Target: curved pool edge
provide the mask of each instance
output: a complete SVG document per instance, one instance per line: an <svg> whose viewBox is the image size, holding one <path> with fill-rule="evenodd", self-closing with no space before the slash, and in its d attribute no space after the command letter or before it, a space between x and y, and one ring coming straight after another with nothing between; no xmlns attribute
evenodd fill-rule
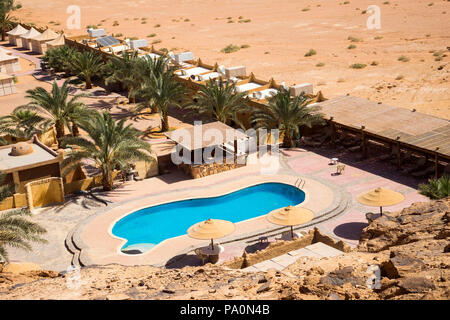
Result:
<svg viewBox="0 0 450 320"><path fill-rule="evenodd" d="M192 196L185 198L177 198L177 200L171 201L157 202L150 206L146 206L137 208L133 211L125 213L120 217L114 220L108 227L108 232L111 237L122 241L122 245L119 247L117 252L128 256L131 255L123 252L124 246L128 241L126 238L119 237L113 233L113 229L116 224L120 221L128 216L146 208L158 206L176 202L180 202L185 201L201 199L209 199L218 198L224 196L252 187L264 184L271 183L278 183L288 185L293 187L303 192L305 196L304 201L294 207L303 206L308 201L309 197L308 192L295 186L295 183L293 184L282 182L265 181L263 182L257 182L250 184L246 186L242 186L231 190L219 192L219 193L206 196L202 195L196 196ZM164 240L157 244L149 250L143 253L137 254L133 254L133 256L142 255L147 253L155 249L169 240L185 236L187 234L183 234L183 235L172 237ZM271 212L280 209L277 208L262 215L240 221L235 223L235 224L246 221L250 222L251 221L266 215Z"/></svg>
<svg viewBox="0 0 450 320"><path fill-rule="evenodd" d="M293 175L280 174L271 176L245 176L240 179L212 185L204 185L187 190L178 190L168 191L163 194L151 194L147 197L125 203L102 213L89 218L78 226L72 237L75 246L80 250L79 259L82 265L102 265L115 263L125 265L161 265L176 256L191 251L199 246L204 245L204 241L196 240L183 235L165 240L146 252L141 254L132 255L121 252L121 249L127 240L112 235L112 229L115 223L132 212L148 207L171 202L184 200L222 196L245 188L264 183L281 183L294 186L299 176ZM341 195L331 188L315 179L303 178L306 183L302 190L305 194L305 201L299 205L310 209L322 216L335 209ZM249 237L254 234L280 229L279 225L275 226L266 221L263 215L236 223L236 232L231 236L223 238L221 242L230 242L245 235Z"/></svg>

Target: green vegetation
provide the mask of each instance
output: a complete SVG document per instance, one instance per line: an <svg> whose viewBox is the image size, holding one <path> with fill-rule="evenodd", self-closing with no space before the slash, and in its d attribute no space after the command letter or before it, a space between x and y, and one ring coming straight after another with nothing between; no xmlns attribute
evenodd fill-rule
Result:
<svg viewBox="0 0 450 320"><path fill-rule="evenodd" d="M0 117L0 145L6 145L9 143L2 137L6 135L16 139L26 140L31 139L33 135L38 133L44 129L41 125L45 119L41 117L35 112L28 110L14 110L11 114L4 116Z"/></svg>
<svg viewBox="0 0 450 320"><path fill-rule="evenodd" d="M74 73L84 79L86 84L86 89L92 89L92 78L100 74L101 69L104 65L103 61L97 55L90 51L85 51L83 52L78 52L73 58L71 62L71 68Z"/></svg>
<svg viewBox="0 0 450 320"><path fill-rule="evenodd" d="M152 161L152 159L149 155L151 151L150 144L144 141L139 138L141 132L129 125L125 125L126 119L115 122L109 113L105 112L101 114L97 112L84 122L81 127L87 133L88 137L67 137L62 141L66 145L73 145L79 147L72 150L64 160L61 166L64 168L63 175L67 174L76 168L80 166L80 161L87 159L93 161L102 173L102 184L105 191L112 190L114 185L113 178L113 170L117 168L124 168L132 162L137 160Z"/></svg>
<svg viewBox="0 0 450 320"><path fill-rule="evenodd" d="M361 42L362 40L358 38L352 36L348 36L350 37L346 38L352 42Z"/></svg>
<svg viewBox="0 0 450 320"><path fill-rule="evenodd" d="M383 36L375 36L374 39L377 40L383 39Z"/></svg>
<svg viewBox="0 0 450 320"><path fill-rule="evenodd" d="M0 215L0 262L9 262L9 258L7 250L7 247L22 249L26 251L32 251L31 242L46 243L46 240L40 237L47 232L45 229L30 220L31 216L30 212L26 209L19 209L5 212ZM0 202L13 194L13 187L9 185L4 185L0 187ZM4 181L5 177L5 173L0 173L0 182Z"/></svg>
<svg viewBox="0 0 450 320"><path fill-rule="evenodd" d="M58 141L64 137L65 133L65 127L69 128L73 135L78 135L78 125L89 116L90 112L80 100L80 99L86 95L80 94L74 95L69 100L69 90L68 81L66 81L60 88L54 80L51 92L49 92L41 87L26 91L26 98L31 101L26 105L16 108L14 112L25 110L36 113L43 118L42 125L46 127L55 126L56 134Z"/></svg>
<svg viewBox="0 0 450 320"><path fill-rule="evenodd" d="M316 64L316 67L323 67L325 64L326 63L320 62Z"/></svg>
<svg viewBox="0 0 450 320"><path fill-rule="evenodd" d="M352 44L348 46L348 49L353 49L357 48L357 46L353 44Z"/></svg>
<svg viewBox="0 0 450 320"><path fill-rule="evenodd" d="M419 184L419 192L424 195L432 199L442 199L450 196L450 175L445 174L438 179L433 178L429 180L427 184Z"/></svg>
<svg viewBox="0 0 450 320"><path fill-rule="evenodd" d="M72 75L73 73L71 63L70 63L78 52L74 49L67 46L63 46L58 48L52 48L48 49L42 59L43 63L43 67L46 69L51 69L55 72L64 72L66 76Z"/></svg>
<svg viewBox="0 0 450 320"><path fill-rule="evenodd" d="M158 39L156 39L152 41L151 44L157 44L162 43L162 40Z"/></svg>
<svg viewBox="0 0 450 320"><path fill-rule="evenodd" d="M310 11L310 8L306 7L301 10L304 12Z"/></svg>
<svg viewBox="0 0 450 320"><path fill-rule="evenodd" d="M241 44L241 49L245 49L250 47L250 45L246 44L242 45Z"/></svg>
<svg viewBox="0 0 450 320"><path fill-rule="evenodd" d="M9 14L13 11L20 9L22 6L19 4L15 4L15 0L0 0L0 23L1 41L5 41L6 36L6 32L13 28L15 24L15 19Z"/></svg>
<svg viewBox="0 0 450 320"><path fill-rule="evenodd" d="M368 65L360 63L356 63L351 65L350 64L350 68L355 69L362 69L366 67Z"/></svg>
<svg viewBox="0 0 450 320"><path fill-rule="evenodd" d="M221 50L221 52L226 53L232 53L240 50L240 47L232 44L229 45Z"/></svg>
<svg viewBox="0 0 450 320"><path fill-rule="evenodd" d="M396 80L400 80L404 79L404 76L403 75L399 75L394 79Z"/></svg>
<svg viewBox="0 0 450 320"><path fill-rule="evenodd" d="M160 24L156 24L155 26L154 24L154 28L158 28L162 26Z"/></svg>
<svg viewBox="0 0 450 320"><path fill-rule="evenodd" d="M275 129L279 129L283 136L283 142L282 147L289 148L295 147L295 141L300 134L300 127L307 127L311 128L313 125L323 123L323 117L319 112L320 108L315 106L307 106L311 101L303 94L292 98L289 91L284 89L276 95L268 100L268 108L259 110L254 109L252 113L252 122L256 128Z"/></svg>
<svg viewBox="0 0 450 320"><path fill-rule="evenodd" d="M377 61L372 61L370 65L373 66L378 66L379 64L379 62Z"/></svg>
<svg viewBox="0 0 450 320"><path fill-rule="evenodd" d="M398 60L399 61L403 62L407 62L411 60L407 57L403 55L399 57Z"/></svg>
<svg viewBox="0 0 450 320"><path fill-rule="evenodd" d="M190 113L208 117L224 123L228 123L232 120L237 122L236 112L247 107L244 100L246 93L240 93L235 91L236 86L234 82L225 81L221 78L217 81L211 79L194 95L193 100L194 102L186 107Z"/></svg>
<svg viewBox="0 0 450 320"><path fill-rule="evenodd" d="M306 57L309 57L317 54L316 50L312 49L311 49L306 53L305 54L304 56Z"/></svg>

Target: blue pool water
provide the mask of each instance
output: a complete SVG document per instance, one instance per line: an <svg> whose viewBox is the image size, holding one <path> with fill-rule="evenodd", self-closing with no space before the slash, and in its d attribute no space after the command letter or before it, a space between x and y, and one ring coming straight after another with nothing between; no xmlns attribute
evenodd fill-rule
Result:
<svg viewBox="0 0 450 320"><path fill-rule="evenodd" d="M124 247L140 244L155 245L166 239L186 234L188 228L194 224L209 219L220 219L237 222L249 219L266 214L273 210L290 205L297 205L305 201L305 193L292 186L279 183L265 183L250 187L220 197L184 200L146 208L130 214L120 220L113 226L112 233L116 236L128 240Z"/></svg>

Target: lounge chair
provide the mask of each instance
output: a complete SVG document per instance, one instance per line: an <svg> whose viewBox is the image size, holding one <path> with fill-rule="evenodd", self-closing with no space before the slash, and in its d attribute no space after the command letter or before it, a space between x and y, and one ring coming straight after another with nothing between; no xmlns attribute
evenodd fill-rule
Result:
<svg viewBox="0 0 450 320"><path fill-rule="evenodd" d="M209 258L208 255L204 255L202 252L201 248L198 248L194 250L195 253L197 257L201 260L203 265L205 264L205 263L208 259Z"/></svg>
<svg viewBox="0 0 450 320"><path fill-rule="evenodd" d="M376 161L384 161L395 158L397 156L398 148L397 146L393 146L390 153L389 154L385 154L375 158Z"/></svg>
<svg viewBox="0 0 450 320"><path fill-rule="evenodd" d="M405 155L401 157L401 164L403 164L409 162L412 158L412 151L408 150L409 151L406 151ZM397 165L397 160L396 158L392 160L391 159L391 164L396 165Z"/></svg>
<svg viewBox="0 0 450 320"><path fill-rule="evenodd" d="M357 152L361 150L361 145L356 145L358 146L354 146L347 149L348 151L353 153Z"/></svg>

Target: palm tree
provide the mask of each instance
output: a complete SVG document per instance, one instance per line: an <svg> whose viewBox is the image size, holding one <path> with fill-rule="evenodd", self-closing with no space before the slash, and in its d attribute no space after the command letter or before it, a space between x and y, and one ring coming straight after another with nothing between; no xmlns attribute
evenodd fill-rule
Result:
<svg viewBox="0 0 450 320"><path fill-rule="evenodd" d="M32 101L28 104L17 108L15 111L28 110L36 112L45 119L43 122L46 126L54 125L55 127L58 141L65 136L65 127L69 128L69 130L73 131L73 124L77 125L79 120L87 118L92 111L88 110L80 100L85 94L78 94L69 99L69 80L67 80L60 88L54 80L51 92L49 92L41 87L26 91L26 97ZM72 130L70 129L72 124Z"/></svg>
<svg viewBox="0 0 450 320"><path fill-rule="evenodd" d="M74 73L84 78L86 85L86 89L92 89L92 78L100 73L104 64L102 60L98 56L92 52L88 51L84 51L76 54L73 58L71 62L71 67Z"/></svg>
<svg viewBox="0 0 450 320"><path fill-rule="evenodd" d="M47 241L39 236L43 234L47 231L37 224L27 219L31 216L28 210L22 209L20 210L14 210L2 213L0 216L0 261L7 262L9 261L6 246L23 249L27 251L32 250L30 242L39 242L44 243ZM0 202L12 194L11 190L11 186L4 185L0 187ZM0 172L0 181L3 182L5 175Z"/></svg>
<svg viewBox="0 0 450 320"><path fill-rule="evenodd" d="M227 123L231 120L237 121L236 113L241 109L246 109L246 104L244 100L246 94L237 92L235 91L236 86L234 82L223 81L222 77L218 81L211 79L193 96L194 103L187 108L193 113L201 115L205 115L218 121L225 123Z"/></svg>
<svg viewBox="0 0 450 320"><path fill-rule="evenodd" d="M438 179L433 178L428 181L428 184L419 184L419 192L424 195L432 199L442 199L450 196L450 175L445 174Z"/></svg>
<svg viewBox="0 0 450 320"><path fill-rule="evenodd" d="M0 0L0 27L1 37L2 41L4 41L6 36L6 32L13 28L14 24L14 18L11 17L9 13L16 10L21 8L22 6L19 4L15 4L14 0Z"/></svg>
<svg viewBox="0 0 450 320"><path fill-rule="evenodd" d="M119 57L114 57L110 59L106 67L106 72L110 74L105 77L105 83L108 85L112 83L120 83L124 89L128 90L128 98L131 103L135 103L135 96L141 86L141 80L142 70L138 67L141 66L140 58L137 56L137 52L124 52L121 58Z"/></svg>
<svg viewBox="0 0 450 320"><path fill-rule="evenodd" d="M33 135L46 130L48 128L43 128L40 124L45 120L35 112L28 110L14 110L11 114L6 116L0 117L0 135L3 136L8 135L16 139L30 139ZM0 137L0 144L8 144L5 140Z"/></svg>
<svg viewBox="0 0 450 320"><path fill-rule="evenodd" d="M294 138L300 134L300 127L303 126L311 127L316 124L319 124L323 122L322 114L319 113L320 107L308 106L309 102L310 102L304 93L295 97L291 97L289 91L281 88L281 91L276 95L269 99L267 108L255 110L251 117L257 128L278 129L283 135L283 148L291 148L295 146Z"/></svg>
<svg viewBox="0 0 450 320"><path fill-rule="evenodd" d="M125 125L125 119L115 122L109 113L105 112L101 114L97 113L93 116L80 127L86 132L88 137L68 137L63 140L65 144L75 145L80 147L68 154L67 158L63 161L62 166L64 168L63 175L65 175L73 170L80 165L80 161L87 159L94 161L97 167L101 169L103 190L108 191L113 189L113 181L112 174L114 169L125 167L133 161L137 160L152 161L150 155L151 149L149 144L139 138L141 132L130 125Z"/></svg>
<svg viewBox="0 0 450 320"><path fill-rule="evenodd" d="M173 72L168 71L158 75L152 74L143 85L140 94L146 102L137 106L134 110L135 114L140 114L145 109L149 107L158 111L161 119L161 132L165 132L169 130L168 111L170 105L181 107L186 99L186 88L181 83L176 80Z"/></svg>

